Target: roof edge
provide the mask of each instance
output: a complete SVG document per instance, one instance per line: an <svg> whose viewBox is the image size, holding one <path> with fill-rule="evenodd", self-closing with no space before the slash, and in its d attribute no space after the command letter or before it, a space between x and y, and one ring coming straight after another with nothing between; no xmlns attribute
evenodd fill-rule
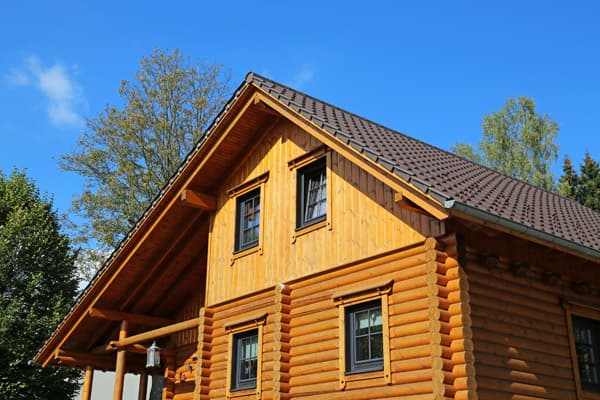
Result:
<svg viewBox="0 0 600 400"><path fill-rule="evenodd" d="M529 236L542 242L552 244L571 251L587 258L600 259L600 251L594 249L539 230L523 224L515 222L511 220L469 205L454 199L451 199L444 202L445 209L455 211L504 228L510 231L514 231Z"/></svg>

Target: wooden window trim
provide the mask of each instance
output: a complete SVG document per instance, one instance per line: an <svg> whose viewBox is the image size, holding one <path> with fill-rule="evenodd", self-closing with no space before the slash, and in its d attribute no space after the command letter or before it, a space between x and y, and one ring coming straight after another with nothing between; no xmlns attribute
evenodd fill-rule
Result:
<svg viewBox="0 0 600 400"><path fill-rule="evenodd" d="M345 390L349 384L356 382L360 386L360 381L377 379L381 379L384 384L391 384L390 338L389 331L389 296L391 293L394 281L390 279L375 278L362 283L346 287L344 291L340 291L334 294L332 299L338 308L338 326L339 332L338 337L339 343L338 347L339 351L339 375L338 386L339 390ZM383 369L379 371L370 371L346 373L346 308L376 300L381 300L383 355Z"/></svg>
<svg viewBox="0 0 600 400"><path fill-rule="evenodd" d="M263 328L266 322L267 315L266 313L254 317L245 319L225 325L225 330L228 337L228 348L226 384L226 399L232 399L254 395L257 399L261 399L262 395L262 385L263 333ZM233 366L232 368L235 341L233 337L237 334L250 331L255 329L257 330L258 342L258 350L256 386L254 388L240 389L232 388L231 384L232 380Z"/></svg>
<svg viewBox="0 0 600 400"><path fill-rule="evenodd" d="M328 147L323 145L316 148L289 161L288 166L291 171L304 167L325 157L326 180L327 184L326 189L326 196L327 198L325 218L304 226L297 227L298 223L297 208L299 204L298 193L298 172L292 174L293 178L292 184L294 189L292 190L293 196L290 201L294 206L296 210L296 214L294 224L295 228L291 241L293 245L298 238L320 229L327 228L330 232L333 228L333 217L332 219L333 210L332 206L333 202L332 164L331 150Z"/></svg>
<svg viewBox="0 0 600 400"><path fill-rule="evenodd" d="M318 147L293 159L288 162L288 166L291 171L295 169L300 168L313 162L319 159L330 151L330 150L326 145L322 145Z"/></svg>
<svg viewBox="0 0 600 400"><path fill-rule="evenodd" d="M258 176L243 183L235 186L231 188L226 191L227 195L231 198L234 198L244 194L258 187L268 181L269 177L269 171L266 171Z"/></svg>
<svg viewBox="0 0 600 400"><path fill-rule="evenodd" d="M265 192L264 187L269 178L269 171L249 180L226 191L227 195L232 199L236 199L235 211L234 246L230 260L230 266L234 265L235 261L239 259L255 253L262 255L263 251L264 235L266 204ZM257 245L245 249L237 250L236 247L238 231L238 208L237 199L242 196L256 189L260 189L260 205L261 207L259 225L259 236Z"/></svg>
<svg viewBox="0 0 600 400"><path fill-rule="evenodd" d="M600 306L586 305L579 302L567 299L563 299L562 304L565 310L571 359L576 388L576 396L577 400L600 400L600 393L593 392L584 390L581 383L579 367L575 345L575 338L573 328L573 316L577 316L600 321Z"/></svg>

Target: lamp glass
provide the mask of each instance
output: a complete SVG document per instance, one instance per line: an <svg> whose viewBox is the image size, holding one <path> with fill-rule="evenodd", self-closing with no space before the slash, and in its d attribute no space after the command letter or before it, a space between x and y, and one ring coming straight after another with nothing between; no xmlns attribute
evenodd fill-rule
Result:
<svg viewBox="0 0 600 400"><path fill-rule="evenodd" d="M160 351L161 349L156 344L154 340L151 346L147 348L147 355L146 368L152 368L159 367L160 365Z"/></svg>

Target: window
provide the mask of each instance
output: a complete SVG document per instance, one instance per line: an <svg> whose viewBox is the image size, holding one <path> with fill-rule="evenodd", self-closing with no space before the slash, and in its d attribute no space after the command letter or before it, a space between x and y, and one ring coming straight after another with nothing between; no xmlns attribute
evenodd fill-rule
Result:
<svg viewBox="0 0 600 400"><path fill-rule="evenodd" d="M573 326L573 337L581 386L586 391L600 392L600 321L574 315L572 320Z"/></svg>
<svg viewBox="0 0 600 400"><path fill-rule="evenodd" d="M380 300L377 300L346 308L346 373L373 371L383 369L383 332L382 309Z"/></svg>
<svg viewBox="0 0 600 400"><path fill-rule="evenodd" d="M227 389L226 399L246 398L250 395L254 395L256 399L260 399L262 394L261 387L262 340L263 332L263 328L266 322L267 314L261 314L248 319L238 321L225 325L225 330L228 336L229 347L226 377Z"/></svg>
<svg viewBox="0 0 600 400"><path fill-rule="evenodd" d="M332 298L338 308L339 326L339 390L363 388L366 380L376 379L386 384L391 384L391 373L388 310L388 301L393 287L394 281L388 277L383 276L369 279L343 287L334 294Z"/></svg>
<svg viewBox="0 0 600 400"><path fill-rule="evenodd" d="M256 387L258 363L258 329L252 330L240 333L234 335L233 344L233 349L231 385L232 390L254 388Z"/></svg>
<svg viewBox="0 0 600 400"><path fill-rule="evenodd" d="M235 251L241 251L258 245L260 228L260 187L237 198Z"/></svg>
<svg viewBox="0 0 600 400"><path fill-rule="evenodd" d="M297 228L302 228L325 219L327 212L327 178L325 157L298 170L297 187Z"/></svg>

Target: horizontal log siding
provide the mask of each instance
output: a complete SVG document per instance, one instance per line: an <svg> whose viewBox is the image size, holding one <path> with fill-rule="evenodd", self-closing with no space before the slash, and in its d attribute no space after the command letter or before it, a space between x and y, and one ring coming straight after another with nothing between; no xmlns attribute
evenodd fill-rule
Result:
<svg viewBox="0 0 600 400"><path fill-rule="evenodd" d="M466 267L469 278L473 341L478 393L481 399L555 399L565 400L576 399L575 387L564 308L560 304L559 289L524 273L510 272L508 260L501 261L499 265L488 268L483 266L477 250L468 248Z"/></svg>
<svg viewBox="0 0 600 400"><path fill-rule="evenodd" d="M432 346L431 338L439 334L437 291L437 276L435 264L430 263L435 254L423 245L383 259L334 271L290 284L289 389L290 399L368 399L381 398L422 399L443 398L443 377L440 347ZM333 299L334 295L347 291L358 283L374 277L395 280L389 299L390 356L391 366L391 385L386 384L382 373L374 373L372 378L353 382L349 381L343 391L339 385L340 372L339 367L340 347L338 310Z"/></svg>
<svg viewBox="0 0 600 400"><path fill-rule="evenodd" d="M218 207L212 223L208 261L207 304L214 304L284 282L328 269L332 267L420 242L427 237L440 235L444 224L432 218L402 209L394 201L394 191L337 153L331 153L329 174L331 225L294 238L296 225L296 169L289 169L288 162L320 146L320 142L291 123L283 120L263 136L218 190ZM238 258L230 266L234 248L236 199L227 196L227 190L269 171L261 200L261 211L263 219L261 251Z"/></svg>

